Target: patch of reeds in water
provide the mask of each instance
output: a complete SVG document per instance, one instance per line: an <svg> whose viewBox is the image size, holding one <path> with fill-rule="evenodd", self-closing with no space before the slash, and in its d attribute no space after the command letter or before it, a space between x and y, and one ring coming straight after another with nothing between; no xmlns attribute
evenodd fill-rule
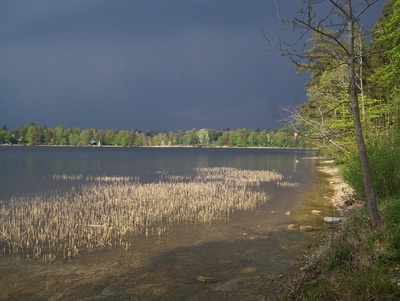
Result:
<svg viewBox="0 0 400 301"><path fill-rule="evenodd" d="M217 220L227 220L234 211L250 210L267 201L269 197L265 192L255 189L261 182L278 181L282 180L283 176L273 171L255 171L230 168L198 168L193 175L179 176L171 175L166 172L160 172L160 182L146 184L140 183L138 178L122 177L84 177L80 175L54 175L53 179L77 181L88 181L79 188L74 188L66 195L37 196L33 198L14 198L7 204L2 204L0 213L1 229L0 247L3 253L23 257L50 260L63 257L68 258L78 257L81 252L107 247L121 247L128 250L132 248L133 237L139 235L163 235L171 223L200 223L209 224Z"/></svg>

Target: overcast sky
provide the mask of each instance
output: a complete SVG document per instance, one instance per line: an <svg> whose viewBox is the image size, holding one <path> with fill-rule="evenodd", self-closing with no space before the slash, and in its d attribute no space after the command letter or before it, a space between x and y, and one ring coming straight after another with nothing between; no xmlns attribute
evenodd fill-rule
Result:
<svg viewBox="0 0 400 301"><path fill-rule="evenodd" d="M274 0L88 0L0 0L0 125L5 124L10 130L32 121L40 125L106 129L171 130L242 128L270 128L279 126L273 116L279 105L295 105L306 101L304 84L309 80L307 76L296 76L296 70L288 60L277 52L265 51L270 49L263 36L262 30L274 37L282 37L291 33L278 21ZM277 0L285 16L291 17L302 2L298 0ZM371 16L375 24L381 6Z"/></svg>

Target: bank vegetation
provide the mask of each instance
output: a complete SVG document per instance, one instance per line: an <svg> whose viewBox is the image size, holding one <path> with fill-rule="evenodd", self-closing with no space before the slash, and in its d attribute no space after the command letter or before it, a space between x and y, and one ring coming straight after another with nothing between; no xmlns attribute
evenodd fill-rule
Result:
<svg viewBox="0 0 400 301"><path fill-rule="evenodd" d="M293 26L312 33L296 63L299 73L310 71L311 80L306 86L309 100L297 108L281 108L290 114L290 121L293 127L326 157L333 158L341 176L355 191L345 201L349 210L344 210L345 220L336 231L326 234L322 243L307 256L307 263L293 283L287 286L288 292L285 300L400 300L400 159L400 134L399 130L400 116L400 43L400 0L387 0L377 22L371 30L367 31L361 26L362 13L380 1L352 1L348 0L310 1L303 1L306 7L295 21ZM319 4L332 6L330 13L324 18L315 13ZM377 214L371 216L369 197L372 191L376 200ZM366 185L364 171L367 164L372 182ZM355 113L360 116L361 128L355 126ZM366 152L359 146L361 130ZM354 96L358 97L355 103L358 109L354 111ZM360 160L365 153L367 160Z"/></svg>

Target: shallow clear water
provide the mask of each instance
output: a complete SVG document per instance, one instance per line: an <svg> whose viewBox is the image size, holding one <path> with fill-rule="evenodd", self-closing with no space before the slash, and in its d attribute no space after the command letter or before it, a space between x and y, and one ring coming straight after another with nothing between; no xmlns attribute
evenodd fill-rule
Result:
<svg viewBox="0 0 400 301"><path fill-rule="evenodd" d="M288 224L308 224L325 230L322 220L323 215L333 213L329 201L332 191L329 185L327 176L317 170L318 161L306 159L312 152L292 150L249 149L156 148L105 148L23 147L0 147L0 199L6 202L13 196L67 192L75 182L52 180L51 175L69 174L120 176L138 176L142 182L152 182L158 179L157 171L166 171L177 174L190 173L195 167L230 167L259 170L275 170L283 174L287 180L300 183L297 187L281 187L266 184L263 189L273 197L253 212L237 212L226 222L216 222L210 225L194 224L173 224L167 234L160 237L136 237L131 250L107 249L82 254L78 259L49 262L18 260L0 254L0 300L28 299L33 300L238 300L274 300L282 287L280 275L287 275L300 269L298 258L322 231L303 233L297 230L287 231ZM199 276L209 276L217 279L218 283L204 284L195 280ZM322 216L316 216L309 213L314 209L322 210Z"/></svg>

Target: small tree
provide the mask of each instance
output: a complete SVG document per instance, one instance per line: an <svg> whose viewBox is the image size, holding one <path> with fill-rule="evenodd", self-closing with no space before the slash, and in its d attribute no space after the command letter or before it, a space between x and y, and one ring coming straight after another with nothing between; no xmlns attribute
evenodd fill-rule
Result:
<svg viewBox="0 0 400 301"><path fill-rule="evenodd" d="M361 165L366 196L371 222L374 227L380 226L381 222L377 206L377 197L372 182L365 143L361 123L358 96L360 92L357 83L357 76L359 75L357 63L361 62L355 51L355 41L356 29L359 21L364 12L380 0L360 0L352 2L352 0L303 0L305 7L298 12L298 17L291 21L285 21L281 18L282 21L300 34L299 38L294 45L299 45L304 37L305 37L311 32L325 37L338 46L340 50L339 55L332 53L331 58L340 60L339 66L344 63L347 67L348 75L348 93L351 104L351 111L353 119L353 124ZM269 37L265 35L268 42L276 48L284 55L288 56L296 65L303 68L308 67L312 70L316 66L314 62L321 62L329 57L323 55L320 57L307 53L307 49L313 45L308 43L303 44L301 50L297 51L293 46L280 40L276 45ZM325 12L327 13L319 13L319 11ZM279 9L278 16L280 17Z"/></svg>
<svg viewBox="0 0 400 301"><path fill-rule="evenodd" d="M208 131L206 130L208 129L200 129L197 133L200 145L204 146L208 146L210 140Z"/></svg>
<svg viewBox="0 0 400 301"><path fill-rule="evenodd" d="M184 137L184 141L186 145L196 145L198 143L198 139L197 130L195 129L190 130L186 131Z"/></svg>

